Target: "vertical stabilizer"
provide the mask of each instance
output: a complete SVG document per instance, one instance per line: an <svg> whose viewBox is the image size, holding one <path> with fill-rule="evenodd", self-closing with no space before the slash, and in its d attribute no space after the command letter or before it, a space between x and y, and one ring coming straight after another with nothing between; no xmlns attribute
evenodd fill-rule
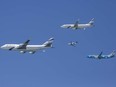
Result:
<svg viewBox="0 0 116 87"><path fill-rule="evenodd" d="M42 44L45 45L45 47L52 47L52 44L54 40L54 38L49 38L51 39L47 39L49 40Z"/></svg>
<svg viewBox="0 0 116 87"><path fill-rule="evenodd" d="M109 57L114 57L115 56L115 52L116 52L114 49L112 52L113 53L108 54L111 56Z"/></svg>
<svg viewBox="0 0 116 87"><path fill-rule="evenodd" d="M92 25L94 24L94 18L92 18L90 22L88 23Z"/></svg>

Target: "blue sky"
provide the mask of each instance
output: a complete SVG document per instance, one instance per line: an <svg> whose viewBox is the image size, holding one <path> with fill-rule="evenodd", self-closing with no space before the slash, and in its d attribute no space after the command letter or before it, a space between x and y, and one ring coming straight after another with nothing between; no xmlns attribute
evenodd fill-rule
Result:
<svg viewBox="0 0 116 87"><path fill-rule="evenodd" d="M41 44L51 37L55 38L54 44L55 49L47 49L45 53L41 52L38 52L33 55L27 53L25 54L20 54L19 52L15 52L4 50L0 50L0 87L115 87L116 83L116 68L115 70L116 62L116 58L103 60L98 60L90 59L86 58L87 55L92 54L99 54L102 50L106 54L110 53L112 50L116 49L115 47L116 43L115 39L116 35L115 23L116 19L115 14L116 16L116 10L115 12L116 4L115 6L116 1L114 0L56 0L58 1L52 0L47 1L43 0L22 0L18 1L14 0L1 0L0 3L0 45L7 43L21 43L28 39L31 40L30 44ZM80 23L85 23L90 22L91 18L95 18L95 27L89 29L83 30L79 30L75 31L68 29L64 29L60 28L61 25L67 23L75 23L76 19L80 19ZM76 48L66 45L70 41L78 41L79 43Z"/></svg>

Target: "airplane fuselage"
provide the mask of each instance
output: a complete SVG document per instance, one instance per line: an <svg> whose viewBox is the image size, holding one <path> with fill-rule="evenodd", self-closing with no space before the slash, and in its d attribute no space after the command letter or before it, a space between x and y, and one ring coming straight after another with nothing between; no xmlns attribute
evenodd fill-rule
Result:
<svg viewBox="0 0 116 87"><path fill-rule="evenodd" d="M96 55L89 55L86 57L91 58L100 59L104 59L113 58L115 56L113 55L100 55L102 56Z"/></svg>
<svg viewBox="0 0 116 87"><path fill-rule="evenodd" d="M28 45L27 44L26 49L17 49L17 47L21 44L6 44L0 47L3 49L4 49L8 50L12 48L14 48L11 50L18 51L19 51L23 53L28 51L29 52L34 52L38 50L42 50L46 48L50 48L51 47L47 47L44 45Z"/></svg>
<svg viewBox="0 0 116 87"><path fill-rule="evenodd" d="M68 28L77 29L82 29L92 27L94 25L88 24L79 24L76 26L73 25L75 24L65 24L60 27L64 28Z"/></svg>

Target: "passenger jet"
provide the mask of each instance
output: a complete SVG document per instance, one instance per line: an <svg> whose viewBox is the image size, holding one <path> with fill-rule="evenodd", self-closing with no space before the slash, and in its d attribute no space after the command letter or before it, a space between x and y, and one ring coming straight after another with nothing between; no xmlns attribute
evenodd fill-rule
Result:
<svg viewBox="0 0 116 87"><path fill-rule="evenodd" d="M79 24L79 20L78 22L77 20L75 24L65 24L60 27L65 28L70 28L74 30L80 29L84 29L85 30L87 28L93 27L94 25L94 18L92 19L91 20L89 23L83 24Z"/></svg>
<svg viewBox="0 0 116 87"><path fill-rule="evenodd" d="M115 57L115 50L112 51L114 52L112 52L108 55L102 55L103 52L102 52L98 55L90 55L86 56L89 58L100 59L107 59Z"/></svg>
<svg viewBox="0 0 116 87"><path fill-rule="evenodd" d="M27 40L26 42L19 44L6 44L0 47L3 49L10 50L10 51L13 50L20 51L20 53L24 53L29 52L30 54L34 54L35 52L39 50L43 50L47 48L52 48L53 46L52 45L54 38L50 38L50 39L41 45L28 45L30 41L31 40Z"/></svg>

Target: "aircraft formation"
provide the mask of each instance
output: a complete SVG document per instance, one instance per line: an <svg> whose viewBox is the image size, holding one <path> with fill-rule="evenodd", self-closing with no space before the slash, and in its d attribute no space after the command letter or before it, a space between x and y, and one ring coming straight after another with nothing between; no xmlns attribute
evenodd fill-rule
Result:
<svg viewBox="0 0 116 87"><path fill-rule="evenodd" d="M1 49L5 49L11 51L11 50L18 51L21 53L24 53L29 52L30 54L34 54L35 52L39 50L43 50L44 53L46 51L43 49L49 48L53 48L53 45L52 44L54 40L53 36L51 39L50 37L47 41L40 45L29 45L30 40L25 41L24 43L18 44L5 44L1 46ZM92 28L94 25L94 18L92 18L88 23L84 24L80 24L78 19L78 21L77 21L73 24L65 24L61 25L61 28L72 29L73 30L84 29L85 30L87 28ZM115 51L114 49L112 53L111 51L111 53L107 55L103 55L103 52L102 52L98 55L88 55L87 58L98 59L107 59L115 57ZM70 46L76 47L76 46L78 43L78 41L72 41L67 44Z"/></svg>

